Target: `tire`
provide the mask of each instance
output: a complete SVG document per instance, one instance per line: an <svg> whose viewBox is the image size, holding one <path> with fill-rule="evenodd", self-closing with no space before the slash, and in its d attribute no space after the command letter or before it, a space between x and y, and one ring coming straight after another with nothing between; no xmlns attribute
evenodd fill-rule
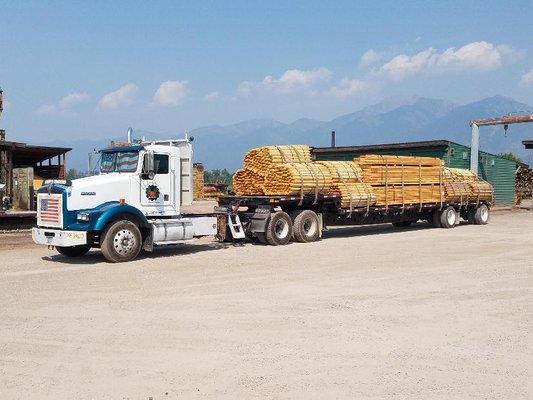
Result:
<svg viewBox="0 0 533 400"><path fill-rule="evenodd" d="M392 225L399 228L408 227L412 225L415 221L410 220L410 221L393 222Z"/></svg>
<svg viewBox="0 0 533 400"><path fill-rule="evenodd" d="M482 204L475 210L474 219L475 224L482 225L484 225L488 223L490 219L490 212L488 207L486 204Z"/></svg>
<svg viewBox="0 0 533 400"><path fill-rule="evenodd" d="M272 214L265 233L266 241L270 244L274 246L285 245L290 242L293 233L292 230L292 221L288 214L282 211L279 211Z"/></svg>
<svg viewBox="0 0 533 400"><path fill-rule="evenodd" d="M62 255L66 256L67 257L80 257L84 255L90 250L91 246L89 245L82 245L78 246L64 247L56 246L56 250Z"/></svg>
<svg viewBox="0 0 533 400"><path fill-rule="evenodd" d="M432 218L431 222L432 226L436 228L440 228L442 227L440 219L441 214L439 210L434 210L432 216Z"/></svg>
<svg viewBox="0 0 533 400"><path fill-rule="evenodd" d="M296 215L293 222L293 236L296 241L304 243L313 242L318 240L320 235L319 228L319 219L317 215L314 211L310 210L303 210Z"/></svg>
<svg viewBox="0 0 533 400"><path fill-rule="evenodd" d="M108 261L113 263L130 261L136 258L140 251L142 246L142 237L139 229L133 222L125 220L120 220L112 223L105 229L101 243L101 250L104 256Z"/></svg>
<svg viewBox="0 0 533 400"><path fill-rule="evenodd" d="M441 225L442 227L447 229L452 228L456 226L457 217L457 213L455 209L450 206L446 208L440 213L440 219Z"/></svg>

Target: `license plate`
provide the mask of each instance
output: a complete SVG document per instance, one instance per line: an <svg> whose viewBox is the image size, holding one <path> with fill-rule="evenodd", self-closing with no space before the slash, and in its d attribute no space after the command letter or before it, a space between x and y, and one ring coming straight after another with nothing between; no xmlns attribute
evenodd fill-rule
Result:
<svg viewBox="0 0 533 400"><path fill-rule="evenodd" d="M53 241L54 237L52 236L46 236L46 240L47 244L51 244Z"/></svg>

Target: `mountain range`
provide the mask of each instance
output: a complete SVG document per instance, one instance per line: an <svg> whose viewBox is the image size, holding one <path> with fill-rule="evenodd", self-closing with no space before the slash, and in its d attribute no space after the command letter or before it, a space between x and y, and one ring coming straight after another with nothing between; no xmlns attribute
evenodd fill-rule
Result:
<svg viewBox="0 0 533 400"><path fill-rule="evenodd" d="M198 128L189 133L194 137L195 162L202 162L207 169L224 168L231 170L239 168L244 154L248 149L262 145L277 144L308 144L312 146L330 146L330 132L335 129L337 136L337 146L342 146L427 140L444 139L468 145L470 141L469 121L475 119L495 117L513 113L533 113L533 107L504 96L494 96L460 106L446 100L417 97L399 100L395 99L384 101L349 114L342 115L329 121L322 121L306 118L302 118L290 123L284 123L271 119L259 119L249 120L226 126L215 125ZM493 153L513 152L527 162L532 155L521 146L521 140L533 138L533 124L517 124L510 127L506 136L501 126L480 128L480 149ZM87 154L94 149L105 147L113 139L125 140L124 137L95 140L84 140L55 142L56 145L74 148L68 155L68 167L83 170L87 170ZM161 140L170 137L162 135Z"/></svg>

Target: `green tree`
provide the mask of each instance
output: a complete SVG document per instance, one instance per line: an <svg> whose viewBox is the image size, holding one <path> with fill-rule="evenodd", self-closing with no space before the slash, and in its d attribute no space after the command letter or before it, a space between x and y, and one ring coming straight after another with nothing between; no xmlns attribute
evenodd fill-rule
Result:
<svg viewBox="0 0 533 400"><path fill-rule="evenodd" d="M66 180L68 185L71 185L72 180L80 178L84 176L85 175L81 172L75 169L70 169L67 171Z"/></svg>
<svg viewBox="0 0 533 400"><path fill-rule="evenodd" d="M226 169L216 169L212 170L204 170L204 179L205 183L222 183L227 185L231 185L232 179L232 174Z"/></svg>
<svg viewBox="0 0 533 400"><path fill-rule="evenodd" d="M518 163L522 163L521 159L511 152L504 152L506 153L501 153L497 155L500 157Z"/></svg>

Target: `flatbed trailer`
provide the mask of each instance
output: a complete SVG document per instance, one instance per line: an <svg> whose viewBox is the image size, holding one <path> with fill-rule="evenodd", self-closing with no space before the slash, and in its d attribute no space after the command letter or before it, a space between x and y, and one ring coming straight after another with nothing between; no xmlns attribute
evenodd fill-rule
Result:
<svg viewBox="0 0 533 400"><path fill-rule="evenodd" d="M361 207L341 208L341 197L333 195L277 196L228 196L219 197L217 212L226 214L229 219L227 226L231 228L240 225L245 235L266 244L277 245L286 244L292 240L303 242L311 242L321 239L323 230L330 226L347 226L392 223L395 227L406 227L420 220L426 221L435 227L452 228L459 224L461 218L473 224L488 224L491 202L472 198L457 202L447 202L383 205L369 205ZM221 229L218 236L223 239L233 232Z"/></svg>

